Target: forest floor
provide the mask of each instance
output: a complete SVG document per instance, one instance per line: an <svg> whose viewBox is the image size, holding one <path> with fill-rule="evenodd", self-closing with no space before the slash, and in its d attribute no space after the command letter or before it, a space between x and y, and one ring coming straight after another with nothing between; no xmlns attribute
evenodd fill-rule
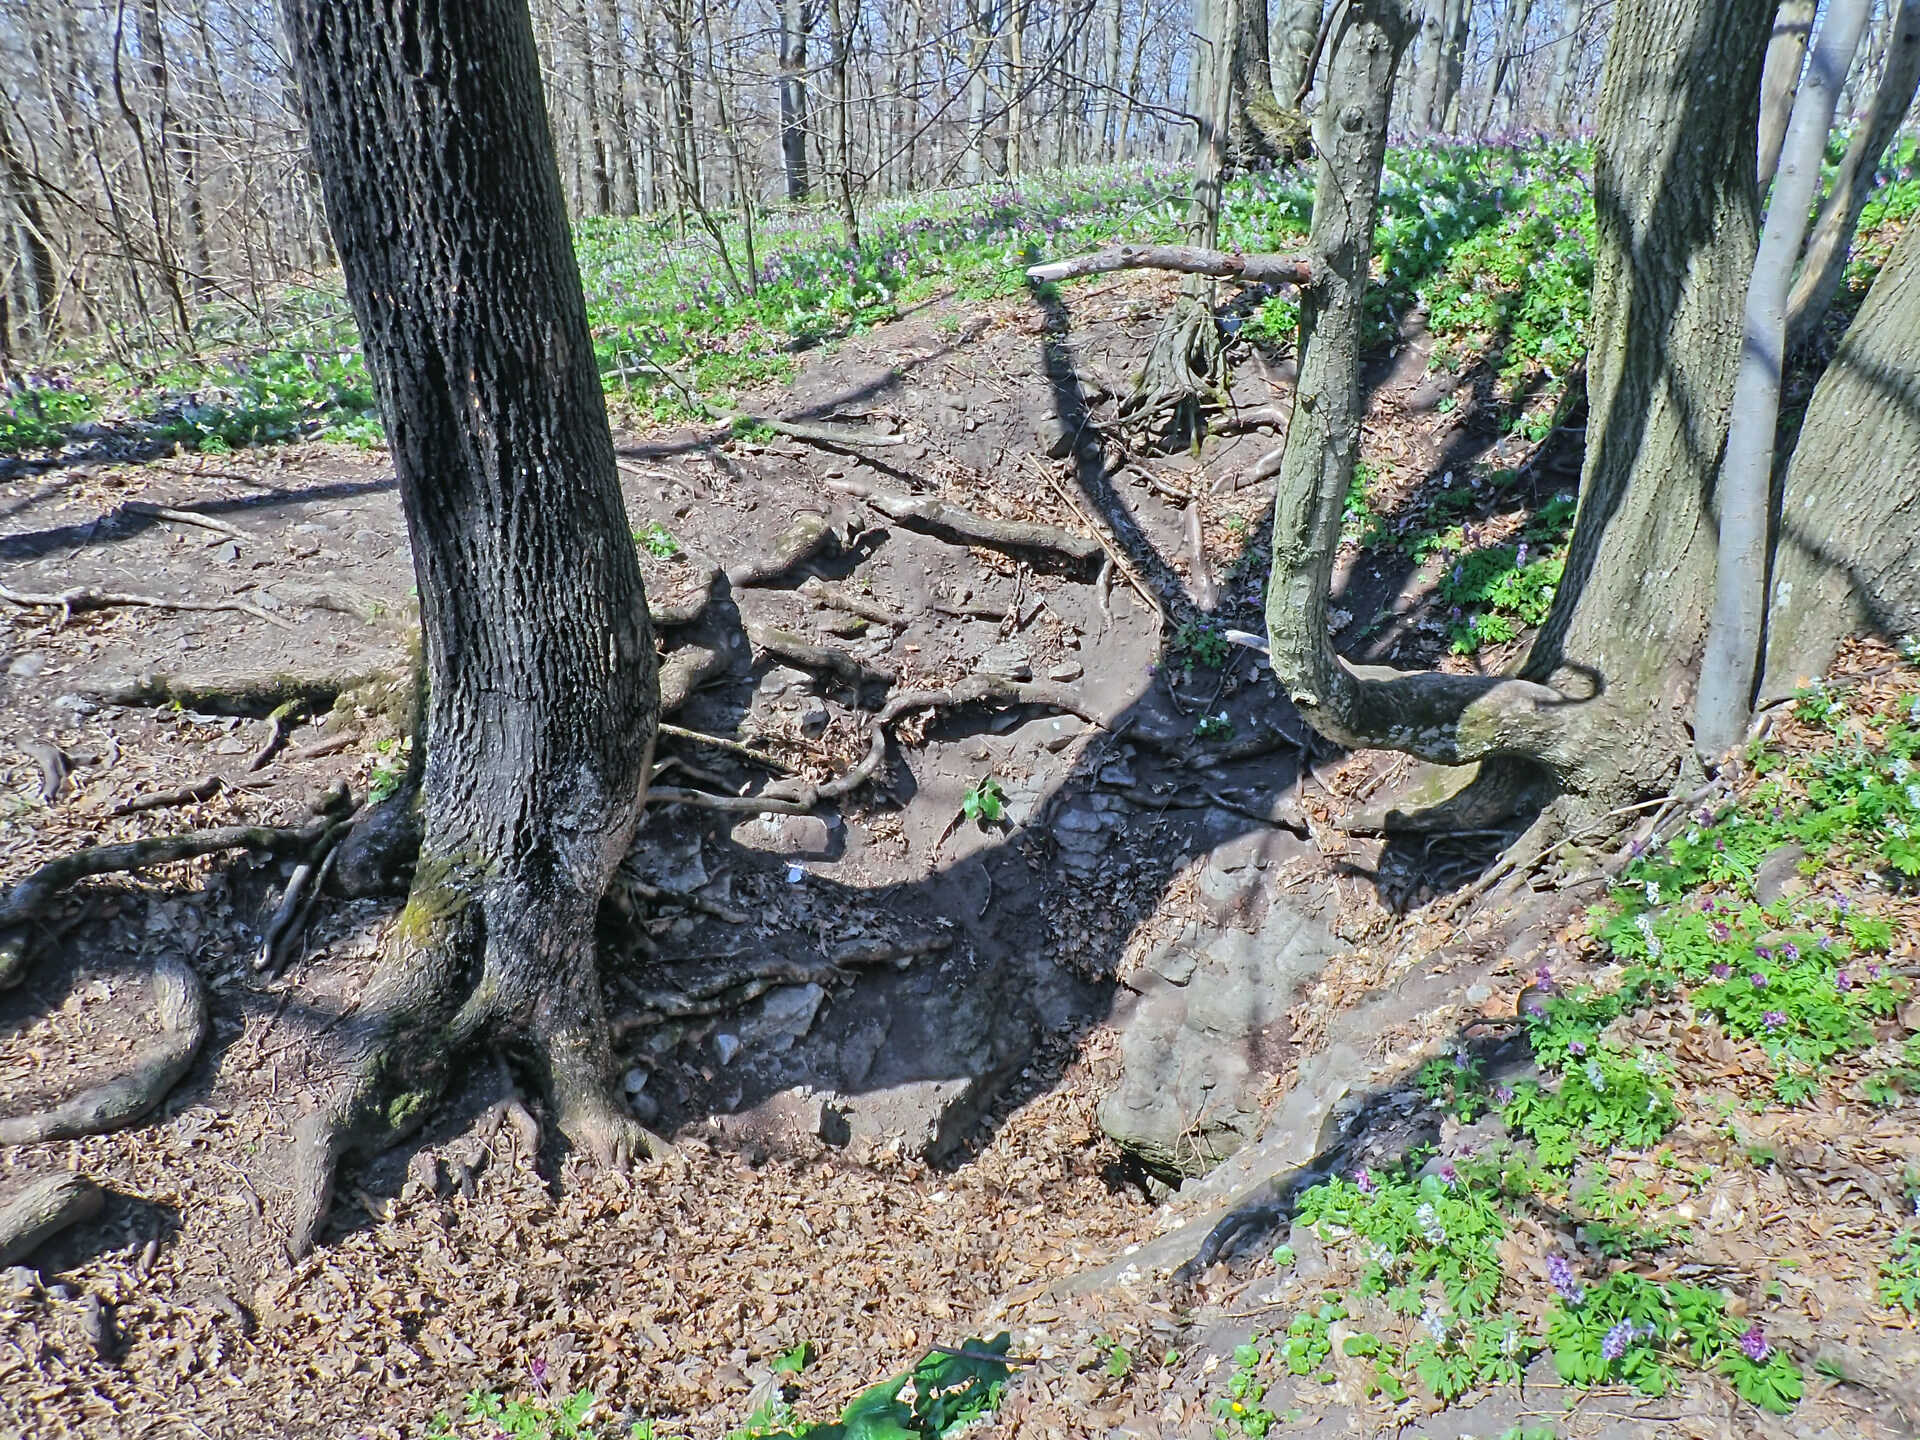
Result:
<svg viewBox="0 0 1920 1440"><path fill-rule="evenodd" d="M152 1117L116 1135L0 1150L0 1192L53 1170L81 1170L108 1191L106 1210L0 1276L0 1430L36 1436L416 1436L473 1390L542 1399L590 1389L603 1416L654 1419L659 1435L717 1436L761 1414L821 1419L935 1347L1009 1330L1019 1366L992 1431L1030 1436L1336 1434L1652 1436L1915 1434L1920 1329L1876 1289L1920 1169L1913 1100L1896 1052L1920 1019L1904 990L1920 909L1870 865L1797 878L1886 922L1870 1036L1821 1062L1814 1092L1770 1099L1773 1028L1626 1006L1592 1024L1674 1060L1667 1132L1599 1155L1600 1174L1503 1190L1501 1308L1549 1326L1547 1257L1564 1249L1597 1297L1615 1272L1718 1288L1806 1373L1798 1410L1774 1419L1705 1368L1676 1367L1659 1387L1560 1380L1551 1349L1513 1347L1394 1393L1419 1367L1420 1315L1384 1310L1358 1241L1324 1243L1280 1214L1262 1245L1177 1283L1156 1272L1073 1283L1217 1206L1220 1184L1167 1191L1124 1160L1095 1117L1120 1072L1119 1035L1145 949L1184 922L1219 923L1206 883L1227 852L1344 943L1269 1036L1263 1084L1276 1118L1339 1046L1359 1056L1338 1151L1370 1196L1498 1136L1487 1096L1532 1074L1504 1025L1544 964L1558 994L1618 993L1621 968L1582 918L1605 884L1472 900L1501 835L1381 839L1344 827L1408 767L1320 746L1224 628L1256 631L1270 483L1250 479L1273 437L1256 427L1195 457L1139 461L1100 437L1172 291L1158 276L1076 287L1063 302L941 300L804 356L792 384L745 397L763 411L884 442L836 446L702 426L621 435L623 483L654 606L715 597L664 633L691 689L674 722L751 743L761 758L678 738L661 783L736 795L780 768L818 781L856 764L884 697L930 689L947 701L902 725L886 768L828 818L657 804L631 862L631 917L609 933L609 994L641 1109L682 1155L625 1177L587 1172L559 1150L511 1056L480 1056L416 1141L346 1176L319 1250L291 1266L281 1249L287 1136L330 1079L327 1034L364 987L394 902L324 898L281 974L251 963L289 863L261 853L180 863L86 883L49 914L25 982L0 995L0 1110L17 1115L126 1065L148 1034L148 973L162 952L187 960L209 986L213 1033L197 1065ZM99 590L239 603L244 610L3 610L4 884L79 846L228 823L299 824L328 785L388 789L401 771L412 566L392 475L380 453L317 443L120 463L107 436L4 481L0 565L16 592ZM1527 616L1525 593L1460 613L1468 561L1499 551L1502 577L1561 536L1579 461L1575 416L1503 434L1484 374L1434 378L1416 319L1379 363L1333 618L1349 655L1496 669ZM1880 747L1920 676L1888 651L1854 655L1857 735L1827 712L1782 723L1783 756ZM323 676L347 701L303 715L254 769L276 724L231 703L239 678ZM888 517L895 496L935 497L981 518L1048 525L1079 545L970 544L950 526ZM1287 406L1287 364L1238 364L1238 403ZM809 515L824 540L779 574L748 573ZM1431 1358L1469 1353L1471 1302ZM1331 1225L1381 1244L1353 1195ZM981 675L1015 703L957 704ZM1423 1062L1460 1053L1459 1080L1437 1085ZM117 814L132 799L201 796Z"/></svg>

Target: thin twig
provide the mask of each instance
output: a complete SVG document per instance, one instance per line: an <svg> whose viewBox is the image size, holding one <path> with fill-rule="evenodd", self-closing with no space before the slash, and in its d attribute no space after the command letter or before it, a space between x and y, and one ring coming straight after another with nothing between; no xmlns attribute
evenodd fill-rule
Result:
<svg viewBox="0 0 1920 1440"><path fill-rule="evenodd" d="M197 612L233 612L249 614L284 629L294 628L291 622L254 605L240 601L200 601L101 591L88 587L77 587L63 592L42 594L15 591L0 585L0 599L23 608L36 607L61 610L63 625L78 611L130 606Z"/></svg>

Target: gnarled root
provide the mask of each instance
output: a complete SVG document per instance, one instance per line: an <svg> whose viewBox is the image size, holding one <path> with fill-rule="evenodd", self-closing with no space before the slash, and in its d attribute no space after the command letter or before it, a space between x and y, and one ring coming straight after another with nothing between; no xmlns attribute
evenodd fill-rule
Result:
<svg viewBox="0 0 1920 1440"><path fill-rule="evenodd" d="M347 1082L327 1106L297 1123L290 1160L295 1199L286 1245L296 1259L309 1251L330 1205L336 1172L343 1159L387 1147L417 1127L443 1086L450 1059L482 1034L524 1040L532 1049L566 1140L604 1164L624 1167L645 1154L670 1155L673 1147L638 1124L620 1104L610 1034L595 968L593 902L548 874L539 884L486 878L479 866L423 857L417 867L408 904L392 931L387 958L375 975L361 1009L345 1031Z"/></svg>
<svg viewBox="0 0 1920 1440"><path fill-rule="evenodd" d="M1197 295L1183 291L1160 329L1133 388L1120 405L1120 420L1129 428L1146 434L1170 450L1198 442L1202 433L1201 409L1205 403L1224 404L1225 369L1218 327L1210 307Z"/></svg>
<svg viewBox="0 0 1920 1440"><path fill-rule="evenodd" d="M156 962L154 977L154 1011L160 1027L159 1037L140 1052L132 1069L121 1076L90 1088L47 1110L0 1120L0 1144L12 1145L76 1138L119 1129L135 1121L159 1104L191 1067L208 1031L208 1014L202 985L196 973L184 961L168 956Z"/></svg>
<svg viewBox="0 0 1920 1440"><path fill-rule="evenodd" d="M33 1252L40 1244L67 1227L90 1220L100 1212L105 1198L99 1188L85 1177L68 1172L60 1172L28 1183L15 1193L0 1200L0 1267L10 1266Z"/></svg>

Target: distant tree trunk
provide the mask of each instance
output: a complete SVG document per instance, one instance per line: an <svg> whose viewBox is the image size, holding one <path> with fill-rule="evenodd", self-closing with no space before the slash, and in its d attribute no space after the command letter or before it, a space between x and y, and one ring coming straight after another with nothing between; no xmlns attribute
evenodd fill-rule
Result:
<svg viewBox="0 0 1920 1440"><path fill-rule="evenodd" d="M1266 0L1231 0L1237 33L1232 60L1232 104L1228 151L1234 168L1251 168L1258 161L1281 166L1304 156L1309 150L1309 125L1294 106L1292 93L1278 98L1272 86Z"/></svg>
<svg viewBox="0 0 1920 1440"><path fill-rule="evenodd" d="M829 15L832 32L832 52L830 66L833 112L832 132L834 151L835 188L845 240L848 246L857 252L862 244L854 197L853 163L850 133L848 71L850 36L843 17L841 0L829 0Z"/></svg>
<svg viewBox="0 0 1920 1440"><path fill-rule="evenodd" d="M967 0L968 19L967 142L962 175L968 184L981 184L986 173L987 119L989 96L989 67L996 24L993 0Z"/></svg>
<svg viewBox="0 0 1920 1440"><path fill-rule="evenodd" d="M1495 51L1488 89L1483 106L1479 130L1483 134L1490 130L1504 94L1514 60L1522 51L1526 27L1531 11L1531 0L1508 0L1505 19ZM1507 113L1510 118L1513 106L1509 103Z"/></svg>
<svg viewBox="0 0 1920 1440"><path fill-rule="evenodd" d="M1472 0L1446 0L1442 39L1439 55L1439 69L1430 126L1436 131L1453 129L1457 122L1457 110L1467 48L1471 33Z"/></svg>
<svg viewBox="0 0 1920 1440"><path fill-rule="evenodd" d="M1762 194L1772 184L1814 22L1817 0L1780 0L1765 53L1758 134L1757 177Z"/></svg>
<svg viewBox="0 0 1920 1440"><path fill-rule="evenodd" d="M14 142L6 113L0 109L0 171L4 171L5 195L19 216L18 223L9 227L17 238L20 257L19 276L21 293L28 306L25 322L30 325L37 349L49 343L56 332L57 279L44 216L37 195L38 185Z"/></svg>
<svg viewBox="0 0 1920 1440"><path fill-rule="evenodd" d="M1872 192L1880 159L1893 139L1920 86L1920 0L1900 0L1889 35L1880 81L1864 123L1855 131L1822 208L1788 304L1788 352L1804 349L1818 330L1841 286L1849 249L1863 209Z"/></svg>
<svg viewBox="0 0 1920 1440"><path fill-rule="evenodd" d="M1867 20L1872 0L1830 0L1793 108L1745 303L1741 357L1732 404L1732 418L1716 486L1719 521L1714 602L1696 700L1695 745L1703 761L1716 762L1740 741L1750 720L1765 616L1769 486L1778 420L1789 286L1820 180L1821 164L1840 92Z"/></svg>
<svg viewBox="0 0 1920 1440"><path fill-rule="evenodd" d="M571 0L566 17L575 52L574 72L577 76L580 123L577 138L584 150L582 161L588 176L587 194L591 197L582 210L599 215L611 214L614 208L613 182L601 98L601 76L596 62L592 20L587 0Z"/></svg>
<svg viewBox="0 0 1920 1440"><path fill-rule="evenodd" d="M619 1100L595 956L596 909L640 819L658 708L654 650L637 557L628 530L524 0L287 0L286 18L333 230L381 406L413 544L430 680L422 800L424 831L410 898L358 1010L338 1026L350 1076L342 1093L296 1127L294 1253L311 1246L342 1154L383 1144L422 1120L454 1052L486 1032L521 1036L539 1059L561 1133L606 1163L624 1164L647 1140Z"/></svg>
<svg viewBox="0 0 1920 1440"><path fill-rule="evenodd" d="M1300 93L1307 80L1306 69L1322 19L1324 0L1273 0L1269 58L1273 93L1282 109L1298 108Z"/></svg>
<svg viewBox="0 0 1920 1440"><path fill-rule="evenodd" d="M1021 95L1024 68L1023 35L1026 18L1026 7L1022 0L1009 0L1009 16L1006 28L1007 82L1006 114L1003 122L1006 128L1005 170L1010 179L1021 173L1021 135L1023 120L1023 104Z"/></svg>
<svg viewBox="0 0 1920 1440"><path fill-rule="evenodd" d="M600 51L605 63L605 87L609 101L609 148L614 213L627 217L639 213L640 203L633 116L628 91L627 50L617 0L598 0Z"/></svg>
<svg viewBox="0 0 1920 1440"><path fill-rule="evenodd" d="M808 168L807 38L816 14L805 0L779 0L780 136L786 199L793 202L807 201L810 192Z"/></svg>
<svg viewBox="0 0 1920 1440"><path fill-rule="evenodd" d="M1409 124L1415 131L1426 132L1438 128L1435 112L1445 66L1445 51L1452 0L1426 0L1420 23L1420 42Z"/></svg>
<svg viewBox="0 0 1920 1440"><path fill-rule="evenodd" d="M1560 21L1561 28L1554 46L1551 74L1545 101L1554 129L1563 132L1568 128L1569 112L1578 75L1582 50L1580 33L1585 17L1585 0L1564 0Z"/></svg>

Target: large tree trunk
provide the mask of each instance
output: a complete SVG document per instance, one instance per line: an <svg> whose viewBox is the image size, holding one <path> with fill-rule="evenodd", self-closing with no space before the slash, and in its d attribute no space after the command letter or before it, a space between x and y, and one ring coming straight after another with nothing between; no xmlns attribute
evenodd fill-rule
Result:
<svg viewBox="0 0 1920 1440"><path fill-rule="evenodd" d="M311 1244L338 1159L348 1147L378 1144L420 1117L450 1052L485 1029L522 1035L544 1066L561 1132L608 1163L624 1163L645 1138L618 1100L593 944L597 905L638 824L658 709L654 650L636 554L630 540L523 0L288 0L287 21L334 237L380 399L415 557L430 678L421 847L409 901L358 1013L341 1028L353 1078L344 1093L298 1129L293 1249Z"/></svg>
<svg viewBox="0 0 1920 1440"><path fill-rule="evenodd" d="M1823 206L1789 301L1788 352L1804 349L1824 319L1841 285L1848 253L1860 215L1873 190L1880 158L1892 141L1920 85L1920 0L1901 0L1891 27L1881 78L1864 124L1855 130Z"/></svg>
<svg viewBox="0 0 1920 1440"><path fill-rule="evenodd" d="M1232 54L1232 119L1228 151L1234 168L1252 168L1257 161L1283 166L1306 156L1309 148L1309 126L1293 104L1293 90L1278 96L1273 88L1266 0L1231 0L1237 35Z"/></svg>
<svg viewBox="0 0 1920 1440"><path fill-rule="evenodd" d="M1699 680L1694 737L1697 751L1709 763L1726 754L1745 735L1758 671L1766 598L1765 567L1770 485L1785 347L1787 301L1795 262L1805 235L1838 96L1867 20L1872 0L1830 0L1804 78L1798 90L1747 295L1743 319L1743 342L1730 428L1716 486L1719 521L1714 604Z"/></svg>
<svg viewBox="0 0 1920 1440"><path fill-rule="evenodd" d="M1842 638L1868 627L1887 637L1920 636L1920 223L1908 225L1814 392L1785 479L1777 519L1762 697L1776 698L1824 672Z"/></svg>
<svg viewBox="0 0 1920 1440"><path fill-rule="evenodd" d="M1501 759L1484 788L1507 793L1543 765L1559 788L1599 808L1667 779L1684 743L1708 594L1712 544L1704 506L1729 408L1758 216L1751 153L1742 142L1703 144L1701 136L1750 135L1769 0L1617 1L1596 153L1596 208L1601 241L1590 333L1588 446L1576 531L1551 616L1517 677L1414 675L1344 664L1333 651L1326 623L1327 596L1360 422L1357 343L1385 125L1390 56L1403 36L1399 7L1381 0L1349 8L1317 137L1323 157L1311 240L1316 274L1302 300L1300 381L1276 501L1267 619L1274 673L1315 729L1344 745L1396 748L1444 765Z"/></svg>
<svg viewBox="0 0 1920 1440"><path fill-rule="evenodd" d="M1756 173L1762 193L1770 186L1776 169L1815 16L1818 0L1780 0L1765 53L1757 148Z"/></svg>

